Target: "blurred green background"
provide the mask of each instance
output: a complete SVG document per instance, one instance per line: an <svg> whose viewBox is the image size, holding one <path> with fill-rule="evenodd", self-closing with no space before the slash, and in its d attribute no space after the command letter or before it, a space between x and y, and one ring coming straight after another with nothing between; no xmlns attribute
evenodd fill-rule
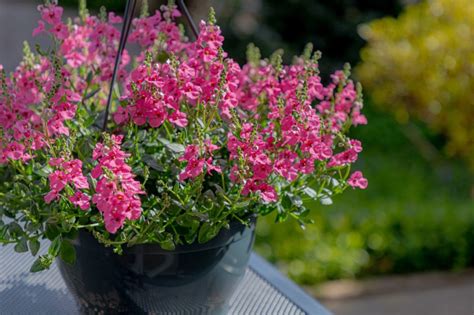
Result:
<svg viewBox="0 0 474 315"><path fill-rule="evenodd" d="M334 205L311 204L314 223L303 231L295 221L274 225L272 216L259 220L256 250L301 284L311 285L330 279L364 277L381 274L405 273L430 270L455 270L474 265L474 188L473 172L469 165L474 158L473 138L474 98L474 1L433 0L428 2L385 0L283 0L276 2L269 0L187 1L196 19L205 18L208 6L214 6L226 39L225 48L233 58L243 62L248 42L257 44L266 56L279 47L284 48L287 61L300 52L308 41L324 53L321 65L323 78L347 61L356 67L356 78L366 85L364 109L369 121L368 125L354 128L352 136L361 140L365 146L358 166L370 181L366 191L352 190L334 199ZM117 2L109 1L110 7L120 11ZM384 22L370 22L385 17ZM90 4L107 3L97 0ZM459 64L460 56L466 59ZM458 146L453 150L453 140Z"/></svg>

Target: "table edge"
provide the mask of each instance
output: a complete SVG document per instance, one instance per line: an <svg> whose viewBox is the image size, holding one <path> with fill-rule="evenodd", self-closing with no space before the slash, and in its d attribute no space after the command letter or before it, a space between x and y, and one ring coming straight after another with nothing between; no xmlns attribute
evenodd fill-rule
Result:
<svg viewBox="0 0 474 315"><path fill-rule="evenodd" d="M307 314L328 315L333 314L330 312L315 299L307 293L291 280L285 276L272 265L253 251L250 258L249 267L285 296Z"/></svg>

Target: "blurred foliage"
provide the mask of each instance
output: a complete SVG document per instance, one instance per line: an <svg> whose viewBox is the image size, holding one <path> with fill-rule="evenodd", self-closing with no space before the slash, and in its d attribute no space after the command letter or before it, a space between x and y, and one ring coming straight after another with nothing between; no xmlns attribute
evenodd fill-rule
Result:
<svg viewBox="0 0 474 315"><path fill-rule="evenodd" d="M365 42L357 33L357 25L387 15L395 15L399 13L402 7L399 0L337 0L333 1L315 0L282 0L277 2L270 0L222 0L210 1L211 5L215 6L218 13L218 21L222 28L226 39L224 46L227 51L240 62L244 61L246 47L249 42L254 42L261 50L264 56L269 55L276 50L282 47L285 52L284 58L288 61L292 56L301 54L306 43L312 42L316 49L323 52L321 63L322 74L326 75L336 69L341 68L344 62L356 63L359 59L359 51Z"/></svg>
<svg viewBox="0 0 474 315"><path fill-rule="evenodd" d="M87 8L92 10L93 11L98 11L102 5L103 6L106 7L108 11L121 12L123 12L125 5L126 1L108 0L87 0ZM59 0L59 5L63 6L64 7L68 7L77 8L78 6L79 0Z"/></svg>
<svg viewBox="0 0 474 315"><path fill-rule="evenodd" d="M358 67L357 72L364 86L369 92L376 103L393 112L400 122L406 122L409 118L414 117L426 122L433 130L446 136L445 151L450 155L459 155L466 159L474 170L474 2L470 0L434 0L410 6L406 10L399 18L384 18L373 22L361 28L361 33L368 41L368 46L361 51L363 63Z"/></svg>
<svg viewBox="0 0 474 315"><path fill-rule="evenodd" d="M415 147L407 141L398 124L392 117L376 112L371 105L365 107L369 125L357 130L353 136L363 141L365 150L361 155L362 160L357 169L362 169L369 180L369 188L364 191L349 191L343 196L335 198L333 205L326 207L316 204L312 205L315 224L306 226L305 232L296 224L287 223L277 225L271 224L274 218L268 217L258 222L256 248L259 253L276 264L292 278L302 284L311 284L330 279L360 277L376 274L400 273L430 270L450 270L474 265L474 202L469 196L469 189L474 182L471 176L465 172L460 161L449 161L450 169L434 171L418 154Z"/></svg>
<svg viewBox="0 0 474 315"><path fill-rule="evenodd" d="M338 0L334 1L312 0L280 0L277 5L273 0L187 0L186 2L191 11L195 21L207 17L208 7L213 6L217 12L218 23L221 27L225 38L224 48L234 58L241 63L245 62L245 51L249 42L253 42L261 49L263 56L268 56L276 50L282 48L285 52L284 57L288 63L294 55L300 55L307 43L311 42L324 54L320 64L323 75L327 75L347 62L354 64L359 61L359 50L364 45L364 41L357 33L357 25L383 16L399 14L402 0ZM97 10L103 5L109 10L119 12L123 11L125 1L103 0L87 0L88 7L92 10ZM77 7L78 0L59 0L62 6ZM149 1L151 10L168 1L166 0Z"/></svg>

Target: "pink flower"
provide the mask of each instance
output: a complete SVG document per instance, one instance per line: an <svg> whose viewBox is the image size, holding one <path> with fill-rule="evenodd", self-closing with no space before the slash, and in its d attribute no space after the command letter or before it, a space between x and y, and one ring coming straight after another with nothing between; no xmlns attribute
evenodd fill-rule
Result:
<svg viewBox="0 0 474 315"><path fill-rule="evenodd" d="M212 152L218 150L219 148L218 146L212 143L210 139L206 139L204 142L206 150L209 154L212 154Z"/></svg>
<svg viewBox="0 0 474 315"><path fill-rule="evenodd" d="M37 7L39 8L38 9L41 13L41 15L43 20L51 25L53 25L61 22L61 18L63 13L63 8L55 5L41 5Z"/></svg>
<svg viewBox="0 0 474 315"><path fill-rule="evenodd" d="M198 176L203 172L203 168L205 163L205 159L193 159L189 160L184 171L183 172L179 174L179 181L183 181L189 178L194 178Z"/></svg>
<svg viewBox="0 0 474 315"><path fill-rule="evenodd" d="M273 186L272 186L268 184L264 183L258 186L258 190L260 191L260 195L265 202L274 202L278 200L278 196Z"/></svg>
<svg viewBox="0 0 474 315"><path fill-rule="evenodd" d="M69 200L76 206L77 206L82 210L86 210L90 208L90 198L86 195L83 193L79 191L77 191L74 195L69 197Z"/></svg>
<svg viewBox="0 0 474 315"><path fill-rule="evenodd" d="M38 25L33 31L32 36L34 37L45 31L45 25L43 21L38 21Z"/></svg>
<svg viewBox="0 0 474 315"><path fill-rule="evenodd" d="M174 111L169 117L169 121L175 125L179 127L186 127L188 123L187 117L185 113L178 111Z"/></svg>
<svg viewBox="0 0 474 315"><path fill-rule="evenodd" d="M366 125L368 122L366 117L362 114L360 114L360 110L359 109L355 109L352 114L352 122L354 126L361 125Z"/></svg>
<svg viewBox="0 0 474 315"><path fill-rule="evenodd" d="M81 207L85 207L84 194L78 190L83 189L89 189L89 184L86 177L82 174L82 161L76 159L67 161L63 158L51 158L49 161L49 165L56 168L48 177L49 181L50 191L44 198L47 203L49 203L53 200L59 198L59 193L68 185L72 185L77 190L73 196L69 197L69 200L74 204Z"/></svg>
<svg viewBox="0 0 474 315"><path fill-rule="evenodd" d="M142 210L141 203L139 195L144 193L139 182L135 180L130 166L126 164L125 160L129 155L121 150L120 145L124 137L112 135L109 144L98 143L93 152L93 158L99 162L92 172L92 176L98 179L96 187L96 191L92 198L92 202L96 205L99 211L103 214L105 226L108 232L112 233L116 233L118 229L122 227L126 219L135 220L140 217ZM108 169L109 176L104 175L103 169Z"/></svg>
<svg viewBox="0 0 474 315"><path fill-rule="evenodd" d="M161 126L167 117L167 113L164 107L160 107L155 109L154 114L150 115L148 119L150 126L154 128Z"/></svg>
<svg viewBox="0 0 474 315"><path fill-rule="evenodd" d="M245 184L242 190L242 195L246 196L250 193L257 192L259 192L261 197L263 201L268 202L274 202L278 200L278 195L275 190L274 187L264 182L260 184L253 180L248 180Z"/></svg>
<svg viewBox="0 0 474 315"><path fill-rule="evenodd" d="M347 182L351 187L355 188L357 187L361 189L366 189L368 185L368 183L367 179L363 177L363 174L359 171L355 171L350 177Z"/></svg>
<svg viewBox="0 0 474 315"><path fill-rule="evenodd" d="M351 147L354 151L358 153L362 152L362 145L360 141L358 140L353 139L349 141L349 143Z"/></svg>
<svg viewBox="0 0 474 315"><path fill-rule="evenodd" d="M301 173L306 174L312 174L314 171L315 170L314 165L314 160L310 158L306 158L308 159L302 159L297 163L296 168L298 168Z"/></svg>
<svg viewBox="0 0 474 315"><path fill-rule="evenodd" d="M117 24L122 23L123 20L122 17L115 15L115 13L113 12L109 12L108 17L108 21L112 24Z"/></svg>
<svg viewBox="0 0 474 315"><path fill-rule="evenodd" d="M199 146L195 145L188 145L185 149L183 156L182 156L177 160L182 161L189 161L198 157L200 153L199 152Z"/></svg>
<svg viewBox="0 0 474 315"><path fill-rule="evenodd" d="M66 60L67 58L67 63L70 67L74 68L78 68L79 67L85 63L86 59L84 55L78 52L73 52L66 55L65 56Z"/></svg>
<svg viewBox="0 0 474 315"><path fill-rule="evenodd" d="M253 178L256 180L264 180L269 176L273 169L273 167L271 163L271 160L264 154L259 154L256 159L252 169L253 171Z"/></svg>
<svg viewBox="0 0 474 315"><path fill-rule="evenodd" d="M64 135L69 136L69 130L64 124L64 120L60 115L56 115L56 116L50 119L47 124L49 133L52 135Z"/></svg>
<svg viewBox="0 0 474 315"><path fill-rule="evenodd" d="M352 148L349 149L343 152L337 154L332 157L327 165L327 167L343 166L346 165L353 163L357 160L358 156L358 154L356 150Z"/></svg>
<svg viewBox="0 0 474 315"><path fill-rule="evenodd" d="M48 193L48 194L44 196L44 199L47 204L49 204L54 200L58 199L59 197L58 192L53 190Z"/></svg>
<svg viewBox="0 0 474 315"><path fill-rule="evenodd" d="M59 192L63 190L66 185L68 184L70 177L65 172L60 170L55 171L49 175L49 181L50 189L53 191Z"/></svg>
<svg viewBox="0 0 474 315"><path fill-rule="evenodd" d="M49 165L55 167L59 166L63 164L64 160L63 158L51 158L49 161Z"/></svg>
<svg viewBox="0 0 474 315"><path fill-rule="evenodd" d="M195 85L190 82L188 82L184 85L183 90L183 94L187 97L188 101L194 104L194 101L198 99L200 96L202 92L201 88L200 87Z"/></svg>
<svg viewBox="0 0 474 315"><path fill-rule="evenodd" d="M117 110L113 115L114 120L118 125L125 123L129 121L129 115L126 109L125 108L120 106Z"/></svg>
<svg viewBox="0 0 474 315"><path fill-rule="evenodd" d="M217 166L213 164L213 160L210 156L206 161L205 164L207 169L207 173L209 174L213 171L217 172L218 173L222 173L222 171L221 167Z"/></svg>
<svg viewBox="0 0 474 315"><path fill-rule="evenodd" d="M14 160L25 160L28 156L25 151L26 147L22 144L17 142L13 142L9 144L8 144L4 152L6 158L8 158Z"/></svg>
<svg viewBox="0 0 474 315"><path fill-rule="evenodd" d="M66 25L60 22L56 24L49 30L57 39L62 40L66 39L68 36L68 29Z"/></svg>

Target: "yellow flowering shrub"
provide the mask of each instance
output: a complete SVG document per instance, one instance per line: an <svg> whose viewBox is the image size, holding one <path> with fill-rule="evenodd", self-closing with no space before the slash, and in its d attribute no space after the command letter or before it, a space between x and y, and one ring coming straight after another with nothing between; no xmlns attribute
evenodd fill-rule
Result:
<svg viewBox="0 0 474 315"><path fill-rule="evenodd" d="M398 18L385 18L374 21L360 28L360 33L368 42L361 52L362 61L357 69L357 73L365 88L369 92L375 103L380 105L394 113L400 122L406 122L409 118L414 117L425 122L434 130L445 135L447 140L446 151L449 155L457 155L466 159L474 170L474 0L432 0L409 6Z"/></svg>

